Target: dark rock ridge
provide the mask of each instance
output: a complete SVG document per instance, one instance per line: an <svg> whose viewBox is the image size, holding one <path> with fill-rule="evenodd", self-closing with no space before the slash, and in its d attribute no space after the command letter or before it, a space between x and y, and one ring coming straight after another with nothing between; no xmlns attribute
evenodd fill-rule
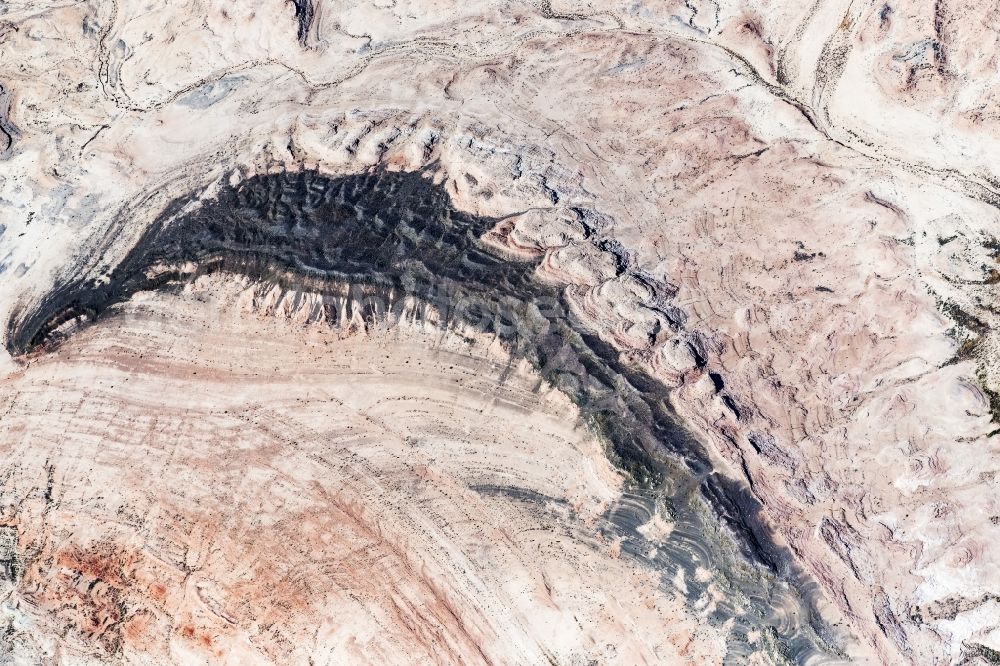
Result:
<svg viewBox="0 0 1000 666"><path fill-rule="evenodd" d="M297 23L297 38L301 46L307 46L308 34L314 18L315 10L312 0L289 0L295 5L295 15Z"/></svg>
<svg viewBox="0 0 1000 666"><path fill-rule="evenodd" d="M694 576L695 568L720 569L734 588L711 617L719 621L737 617L729 654L738 664L747 632L756 627L774 640L775 650L796 662L832 653L838 639L816 612L817 587L802 574L787 551L776 544L761 519L761 506L747 487L714 471L702 445L681 426L669 405L667 387L640 370L622 362L617 351L574 318L557 287L537 280L533 262L516 262L497 255L479 239L500 221L455 211L445 190L423 173L376 171L334 179L309 171L255 176L233 187L223 186L216 199L200 201L195 194L172 201L125 257L107 276L72 278L33 305L15 313L8 326L6 346L14 356L47 350L81 323L93 320L140 290L177 287L197 275L219 271L234 272L325 296L327 319L336 323L346 296L348 314L359 307L367 321L400 316L408 296L449 323L496 335L513 355L528 359L548 381L575 399L582 414L608 444L610 457L632 479L631 503L611 509L611 517L631 554L662 569L665 577L684 569L689 599L694 600L706 589ZM664 551L652 561L628 542L642 540L636 529L656 505L665 506L676 526ZM733 609L747 603L753 609L744 616Z"/></svg>

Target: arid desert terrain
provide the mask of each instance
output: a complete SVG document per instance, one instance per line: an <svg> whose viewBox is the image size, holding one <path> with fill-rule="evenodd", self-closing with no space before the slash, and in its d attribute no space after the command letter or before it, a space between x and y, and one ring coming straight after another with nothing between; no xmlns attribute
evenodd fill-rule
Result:
<svg viewBox="0 0 1000 666"><path fill-rule="evenodd" d="M187 664L910 665L1000 665L1000 49L1000 7L992 3L705 0L554 2L258 0L8 1L0 13L0 664Z"/></svg>

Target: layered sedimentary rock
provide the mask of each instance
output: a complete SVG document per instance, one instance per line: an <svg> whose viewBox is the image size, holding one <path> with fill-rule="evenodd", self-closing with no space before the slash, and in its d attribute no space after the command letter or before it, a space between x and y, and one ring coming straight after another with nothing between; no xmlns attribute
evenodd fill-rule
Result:
<svg viewBox="0 0 1000 666"><path fill-rule="evenodd" d="M989 663L1000 655L995 306L997 205L989 100L992 71L987 9L947 5L563 4L488 6L273 1L238 7L207 1L153 8L131 3L9 4L0 27L1 302L6 334L2 555L10 654L22 659L179 662L204 660L545 663L722 663Z"/></svg>
<svg viewBox="0 0 1000 666"><path fill-rule="evenodd" d="M538 279L536 261L500 256L509 243L502 221L459 213L431 173L375 173L331 179L314 172L257 176L220 189L210 202L185 197L170 204L106 278L95 281L84 272L12 318L7 338L12 352L22 356L72 348L88 321L101 320L114 330L130 318L120 307L138 294L176 287L206 274L240 275L254 285L226 298L209 288L196 291L209 304L193 315L180 304L176 316L212 326L215 312L229 302L242 302L298 322L328 338L387 329L405 349L414 325L435 331L438 341L486 339L506 361L494 383L478 390L504 404L509 374L518 377L517 364L535 368L539 375L523 379L536 395L554 390L579 413L564 414L564 428L588 426L605 442L604 453L625 475L599 494L606 524L589 536L612 544L605 556L628 556L634 568L691 603L704 623L717 628L726 644L726 656L758 659L780 654L802 659L834 652L843 638L817 611L819 598L808 579L768 531L757 500L744 488L714 471L700 443L675 420L664 385L627 365L571 312L552 284ZM431 406L415 409L449 425L444 432L454 432L470 397L462 393L443 403L432 398L436 382L453 391L452 380L432 348L431 358L405 358L439 377L420 386L403 378L380 378L378 387L395 384L402 404L430 400ZM237 367L281 370L283 355L229 330L222 345L199 341ZM464 478L466 488L496 501L508 498L575 507L568 497L553 498L512 475L510 484ZM516 473L493 446L465 461L473 451L433 430L401 435L404 441L432 438L452 461ZM427 646L424 657L442 661L536 661L538 656L508 651L493 656ZM640 650L617 651L624 638L615 635L601 661L659 661L663 656L657 640ZM498 434L464 425L483 444L495 444L517 413L495 415ZM33 442L49 419L43 412L10 432ZM448 611L457 618L482 612L491 597L469 597L469 604ZM117 331L110 349L136 347L139 358L164 344L121 340ZM356 386L319 373L321 390L356 390ZM384 461L367 465L374 484L391 472ZM339 344L330 351L360 364L360 350ZM36 597L18 573L9 577L30 604ZM524 436L525 453L550 449L543 434L533 442ZM126 602L109 624L129 623L135 612ZM376 660L383 648L365 643L355 656ZM533 637L540 653L550 653L555 636ZM308 658L345 647L318 641ZM268 411L275 422L298 418L282 409ZM40 556L13 553L19 569ZM124 650L116 634L104 648L114 654ZM171 486L203 485L201 478L179 478ZM357 500L362 507L384 502L370 493ZM533 568L548 561L524 554L525 563ZM265 649L271 658L293 658L293 653ZM240 385L245 380L239 374L215 381ZM194 441L206 442L216 425L207 427ZM337 457L354 459L358 451L350 446ZM61 448L47 456L51 458L77 455ZM86 368L77 374L83 384L95 371ZM543 463L536 473L551 477L553 469ZM401 417L393 414L380 419L388 427ZM215 575L205 582L228 591ZM191 332L174 330L171 336L186 340ZM233 410L255 412L258 402ZM316 431L318 446L331 435ZM287 384L279 381L271 391L287 391ZM297 331L286 327L279 333L294 338ZM466 535L490 543L489 534ZM511 620L486 615L500 626ZM422 617L440 631L439 619ZM571 557L573 567L584 565L581 557ZM477 567L496 567L475 557ZM350 643L358 640L351 620ZM530 400L520 410L534 414ZM583 658L571 651L563 660ZM557 608L565 620L571 609ZM389 589L406 582L389 580ZM298 450L299 440L284 442Z"/></svg>
<svg viewBox="0 0 1000 666"><path fill-rule="evenodd" d="M261 288L234 278L201 278L181 293L137 297L102 324L88 329L6 386L4 440L6 466L4 530L17 536L7 553L9 574L7 654L32 664L50 659L222 663L449 663L579 661L634 663L718 661L725 652L725 636L685 605L680 593L664 591L659 571L623 554L614 511L628 512L622 481L567 399L484 335L447 333L410 312L392 325L334 328L278 287ZM662 512L636 504L637 527L649 535L644 556L656 551L674 523Z"/></svg>

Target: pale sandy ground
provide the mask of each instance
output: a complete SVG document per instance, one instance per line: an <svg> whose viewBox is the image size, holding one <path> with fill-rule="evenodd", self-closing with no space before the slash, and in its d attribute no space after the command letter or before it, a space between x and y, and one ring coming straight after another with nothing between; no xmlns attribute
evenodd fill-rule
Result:
<svg viewBox="0 0 1000 666"><path fill-rule="evenodd" d="M1000 460L987 391L995 388L996 201L996 8L988 3L722 3L680 2L516 4L492 8L473 3L316 3L314 22L300 45L291 3L194 2L149 8L139 3L9 3L0 22L3 128L12 138L0 171L2 312L43 293L66 266L88 262L96 273L126 250L131 239L173 196L243 174L306 165L344 174L381 162L401 169L437 162L459 207L490 215L526 210L507 237L523 252L545 254L542 277L567 284L580 313L627 354L675 387L675 405L710 443L719 466L752 485L773 525L859 637L850 652L859 663L955 664L1000 650ZM618 276L612 258L582 241L579 214L627 249L630 271ZM725 383L722 395L695 365L691 344ZM684 316L673 330L652 306ZM723 404L723 393L739 408L738 416Z"/></svg>
<svg viewBox="0 0 1000 666"><path fill-rule="evenodd" d="M487 338L469 341L428 324L406 323L369 333L312 325L273 312L242 283L204 279L185 295L140 295L117 315L3 381L3 530L20 542L18 582L6 582L4 614L19 631L5 635L1 656L23 663L70 662L281 664L547 663L699 664L721 660L724 640L661 584L659 573L620 556L616 544L603 538L604 513L621 494L622 479L577 416L573 404ZM651 549L670 525L660 517L649 527Z"/></svg>

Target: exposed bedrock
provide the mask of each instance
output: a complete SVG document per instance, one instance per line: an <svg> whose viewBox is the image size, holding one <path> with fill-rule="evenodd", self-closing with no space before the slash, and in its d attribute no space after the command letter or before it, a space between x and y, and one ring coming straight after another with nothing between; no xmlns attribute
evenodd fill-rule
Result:
<svg viewBox="0 0 1000 666"><path fill-rule="evenodd" d="M417 312L490 331L517 357L599 414L609 385L628 432L607 431L623 469L678 501L698 541L723 524L735 554L719 567L753 558L746 575L766 597L788 580L799 594L788 608L818 607L849 662L884 664L986 663L1000 653L1000 307L997 302L1000 213L996 196L995 9L987 4L716 1L477 3L198 0L178 3L12 1L0 17L0 322L11 323L1 364L10 397L35 380L39 389L18 403L31 424L0 419L30 473L9 504L41 503L62 476L55 458L81 447L60 432L63 414L105 425L128 395L117 377L99 418L88 413L88 386L69 399L49 374L73 355L90 355L68 382L82 382L123 344L171 347L164 330L194 339L188 325L209 317L192 285L223 275L275 286L275 310L362 331L369 316ZM306 181L389 185L382 172L425 172L439 188L411 192L448 211L448 221L383 220L371 229L330 225L345 248L389 238L370 258L389 267L372 272L330 243L303 254L306 233L319 233L296 191L300 170ZM539 484L463 478L499 504L564 494ZM818 622L799 613L778 633L748 631L731 649L785 642L802 658L814 653L792 637ZM96 481L87 470L97 445L66 465L70 483L93 489L131 460L127 445ZM0 570L14 575L25 532L0 532ZM77 589L78 556L67 549L68 568L47 566L59 590ZM717 662L716 637L730 634L721 615L693 639ZM273 183L261 192L281 224L236 195L256 183ZM72 529L64 515L43 524L55 545ZM255 350L268 341L247 328L229 327ZM123 438L150 403L124 411ZM177 382L170 390L199 394L215 384ZM459 307L464 296L491 313L482 317ZM223 200L250 214L245 222L220 207ZM510 303L481 296L493 282ZM363 199L365 210L391 210L394 204ZM563 337L555 352L544 343L546 330ZM336 213L357 220L357 200ZM89 511L97 490L73 508ZM298 340L291 325L280 340Z"/></svg>
<svg viewBox="0 0 1000 666"><path fill-rule="evenodd" d="M779 647L778 633L752 630L762 619L741 610L738 628L716 621L732 613L722 572L697 567L698 609L685 602L685 568L671 564L704 556L692 535L673 535L669 512L628 490L567 397L547 384L528 364L506 355L492 336L445 330L410 307L399 321L367 319L367 330L323 321L309 306L318 299L229 273L202 277L178 289L139 293L2 383L3 502L0 507L4 639L0 655L15 663L411 664L562 663L718 663L744 645L763 656Z"/></svg>
<svg viewBox="0 0 1000 666"><path fill-rule="evenodd" d="M237 273L302 294L309 319L338 327L365 326L411 317L494 337L512 357L528 360L544 380L573 399L581 417L608 443L611 458L635 485L635 507L612 508L608 518L620 537L639 538L630 548L641 558L647 555L637 528L649 522L656 503L666 503L673 525L672 537L652 563L667 580L686 579L685 593L693 604L704 596L707 583L698 580L697 570L720 571L735 595L719 601L712 620L731 627L730 659L754 652L746 642L748 632L773 635L774 649L798 662L839 653L847 636L834 630L817 609L818 589L799 568L788 549L775 540L762 516L760 502L746 486L715 471L703 445L681 425L669 404L667 386L628 361L573 314L557 285L540 279L537 260L508 257L490 235L504 232L504 221L459 212L430 172L376 171L333 179L311 171L259 175L220 189L211 198L185 197L172 202L109 273L95 276L84 271L11 319L7 342L15 355L50 350L88 321L99 320L137 292L160 288L173 289L206 273ZM614 255L614 248L589 228L581 210L575 223L599 256ZM623 276L628 269L623 257L615 272Z"/></svg>

